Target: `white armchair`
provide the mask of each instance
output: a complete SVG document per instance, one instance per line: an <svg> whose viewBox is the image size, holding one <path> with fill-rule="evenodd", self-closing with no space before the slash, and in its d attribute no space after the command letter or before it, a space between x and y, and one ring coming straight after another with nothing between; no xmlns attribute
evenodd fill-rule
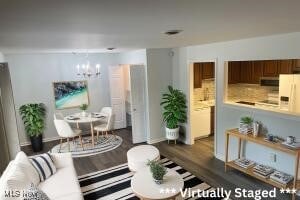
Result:
<svg viewBox="0 0 300 200"><path fill-rule="evenodd" d="M55 126L59 136L61 137L60 142L60 146L59 151L60 153L62 143L64 138L66 137L69 149L70 152L70 146L69 139L72 138L74 139L77 135L78 136L81 144L82 149L83 147L83 146L81 134L82 131L79 129L72 129L68 123L64 120L59 119L55 119L54 122Z"/></svg>
<svg viewBox="0 0 300 200"><path fill-rule="evenodd" d="M99 138L99 133L101 132L103 136L104 131L106 134L107 135L110 130L113 134L112 126L113 124L113 117L112 108L110 107L104 107L103 109L102 107L101 113L105 115L106 117L106 122L103 123L94 127L94 130L97 131L97 141Z"/></svg>

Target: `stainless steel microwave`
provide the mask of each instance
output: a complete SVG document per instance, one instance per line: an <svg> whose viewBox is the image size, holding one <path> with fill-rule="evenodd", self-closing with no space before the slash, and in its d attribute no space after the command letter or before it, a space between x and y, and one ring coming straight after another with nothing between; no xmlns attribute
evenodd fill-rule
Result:
<svg viewBox="0 0 300 200"><path fill-rule="evenodd" d="M268 86L279 87L279 78L277 77L261 77L260 80L260 85L263 86Z"/></svg>

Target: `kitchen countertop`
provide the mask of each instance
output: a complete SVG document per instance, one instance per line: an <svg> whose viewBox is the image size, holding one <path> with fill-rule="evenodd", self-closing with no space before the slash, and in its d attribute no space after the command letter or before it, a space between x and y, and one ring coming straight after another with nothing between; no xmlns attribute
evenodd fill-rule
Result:
<svg viewBox="0 0 300 200"><path fill-rule="evenodd" d="M197 101L194 103L194 107L193 110L198 111L196 110L201 110L212 107L213 106L215 106L215 100L210 100L206 101Z"/></svg>

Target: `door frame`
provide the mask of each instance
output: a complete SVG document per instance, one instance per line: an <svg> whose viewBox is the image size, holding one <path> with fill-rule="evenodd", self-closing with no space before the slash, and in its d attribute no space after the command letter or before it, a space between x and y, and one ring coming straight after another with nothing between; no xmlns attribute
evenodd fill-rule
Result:
<svg viewBox="0 0 300 200"><path fill-rule="evenodd" d="M217 58L213 58L211 59L188 59L187 62L187 69L188 67L187 74L187 80L188 92L187 96L188 106L188 118L186 131L188 136L187 140L188 144L193 145L194 143L194 139L192 138L191 125L191 117L193 105L192 106L193 94L193 90L194 84L193 86L194 76L193 63L210 62L214 62L214 66L215 70L214 69L215 81L215 114L214 119L215 117L214 129L215 133L214 134L214 156L216 156L217 150L217 132L218 134L217 127L217 120L218 101L219 97L217 94L217 78L218 80L217 74L218 64L218 60Z"/></svg>

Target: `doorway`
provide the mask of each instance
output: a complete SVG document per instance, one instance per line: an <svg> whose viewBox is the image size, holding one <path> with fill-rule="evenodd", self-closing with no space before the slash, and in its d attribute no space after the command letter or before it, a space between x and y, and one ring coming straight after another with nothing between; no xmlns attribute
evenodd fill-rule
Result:
<svg viewBox="0 0 300 200"><path fill-rule="evenodd" d="M189 63L189 83L190 93L189 100L190 98L189 105L190 133L190 138L191 144L199 144L208 146L207 150L213 155L215 150L215 143L216 121L216 83L215 79L216 75L216 60L205 60L203 61L194 61Z"/></svg>
<svg viewBox="0 0 300 200"><path fill-rule="evenodd" d="M147 131L146 108L146 70L144 65L122 65L124 74L125 105L126 119L126 125L128 129L131 129L132 133L132 143L138 143L145 142L147 139Z"/></svg>

